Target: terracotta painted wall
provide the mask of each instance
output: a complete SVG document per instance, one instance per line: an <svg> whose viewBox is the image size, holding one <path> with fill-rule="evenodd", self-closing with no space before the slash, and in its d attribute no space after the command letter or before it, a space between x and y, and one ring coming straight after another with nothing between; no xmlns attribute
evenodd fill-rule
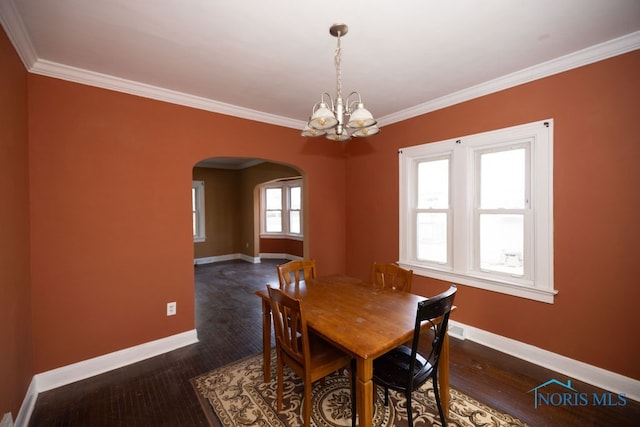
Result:
<svg viewBox="0 0 640 427"><path fill-rule="evenodd" d="M4 32L0 27L0 212L0 348L0 417L10 411L15 419L32 377L31 312L30 254L28 165L27 72Z"/></svg>
<svg viewBox="0 0 640 427"><path fill-rule="evenodd" d="M640 239L640 191L638 186L640 182L640 50L437 111L386 127L375 139L354 141L347 166L347 272L365 278L372 260L395 261L398 257L398 168L397 149L550 118L555 120L554 157L555 287L559 292L552 305L461 286L456 303L459 307L452 319L639 380L640 366L637 362L640 288L637 269L638 243ZM434 295L448 285L417 276L412 289L426 295Z"/></svg>
<svg viewBox="0 0 640 427"><path fill-rule="evenodd" d="M289 239L261 238L260 241L260 245L261 253L284 254L292 255L302 257L303 255L303 241L299 240Z"/></svg>
<svg viewBox="0 0 640 427"><path fill-rule="evenodd" d="M198 161L210 157L257 157L296 166L307 175L309 200L309 253L325 271L345 271L345 161L341 145L302 138L297 130L240 119L30 74L29 107L32 251L33 343L35 372L41 372L189 330L194 329L193 254L190 195L193 165ZM166 304L176 300L178 315L166 318Z"/></svg>

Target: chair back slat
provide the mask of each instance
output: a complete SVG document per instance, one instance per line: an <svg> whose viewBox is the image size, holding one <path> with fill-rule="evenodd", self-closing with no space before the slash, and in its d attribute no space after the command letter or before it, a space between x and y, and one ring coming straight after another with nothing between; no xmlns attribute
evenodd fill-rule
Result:
<svg viewBox="0 0 640 427"><path fill-rule="evenodd" d="M429 322L433 333L430 354L426 359L430 362L434 371L437 371L443 343L448 326L448 323L457 288L454 284L450 288L438 295L418 303L414 333L412 344L409 372L415 372L414 368L420 339L426 335L423 330L423 322ZM409 378L411 384L414 378Z"/></svg>
<svg viewBox="0 0 640 427"><path fill-rule="evenodd" d="M411 290L413 271L401 267L395 263L381 263L373 262L371 270L370 280L373 285L380 288L389 288L406 292L410 292Z"/></svg>
<svg viewBox="0 0 640 427"><path fill-rule="evenodd" d="M298 285L302 280L306 281L317 277L315 260L295 260L284 264L278 265L277 269L280 287L281 289L291 284Z"/></svg>
<svg viewBox="0 0 640 427"><path fill-rule="evenodd" d="M308 332L301 301L290 297L278 289L269 287L268 288L274 320L274 326L276 337L276 345L280 347L285 353L299 364L303 366L308 363L309 358L308 349Z"/></svg>

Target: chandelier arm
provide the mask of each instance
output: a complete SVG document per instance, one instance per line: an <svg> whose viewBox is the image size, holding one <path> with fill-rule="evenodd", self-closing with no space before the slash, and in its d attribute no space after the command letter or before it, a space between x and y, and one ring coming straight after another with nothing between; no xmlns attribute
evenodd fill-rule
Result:
<svg viewBox="0 0 640 427"><path fill-rule="evenodd" d="M325 97L329 99L327 100L330 101L326 104L330 105L332 112L334 109L334 101L330 94L327 92L323 92L322 96L321 97L321 102L325 102Z"/></svg>
<svg viewBox="0 0 640 427"><path fill-rule="evenodd" d="M354 110L353 107L354 104L362 103L361 96L358 91L353 91L347 96L345 104L346 112L348 114L350 114ZM351 99L353 95L357 95L357 100L351 100Z"/></svg>

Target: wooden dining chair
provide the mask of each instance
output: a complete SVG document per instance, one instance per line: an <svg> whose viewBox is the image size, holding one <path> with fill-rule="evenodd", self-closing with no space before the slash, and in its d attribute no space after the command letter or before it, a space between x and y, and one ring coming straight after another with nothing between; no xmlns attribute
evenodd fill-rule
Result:
<svg viewBox="0 0 640 427"><path fill-rule="evenodd" d="M338 370L347 367L351 368L352 426L355 427L356 418L355 409L355 363L351 356L314 334L309 333L302 301L292 298L280 290L267 285L271 307L273 313L276 338L277 368L277 410L282 411L283 391L283 372L284 364L288 365L303 381L304 387L304 398L303 417L305 427L310 426L312 384L317 381Z"/></svg>
<svg viewBox="0 0 640 427"><path fill-rule="evenodd" d="M277 266L278 276L281 290L284 287L293 283L296 285L303 280L307 281L308 280L317 277L315 260L311 259L312 260L294 260Z"/></svg>
<svg viewBox="0 0 640 427"><path fill-rule="evenodd" d="M388 390L392 389L404 393L407 401L406 406L409 426L413 426L413 417L411 399L412 394L431 377L439 415L443 427L446 427L446 419L443 413L438 387L438 367L449 318L457 288L453 284L448 290L434 297L418 303L413 339L410 348L404 345L398 347L374 360L373 384L384 386L385 392L385 405L388 405ZM419 341L421 336L426 337L423 327L423 322L427 322L433 332L430 353L425 357L418 352Z"/></svg>
<svg viewBox="0 0 640 427"><path fill-rule="evenodd" d="M371 270L370 282L376 287L385 288L389 288L406 292L411 292L411 287L413 274L413 270L404 269L395 263L381 263L373 262Z"/></svg>

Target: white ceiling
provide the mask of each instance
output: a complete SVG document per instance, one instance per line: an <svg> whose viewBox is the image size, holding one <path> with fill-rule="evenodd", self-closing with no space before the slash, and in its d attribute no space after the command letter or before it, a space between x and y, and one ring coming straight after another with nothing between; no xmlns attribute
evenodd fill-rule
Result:
<svg viewBox="0 0 640 427"><path fill-rule="evenodd" d="M640 48L640 0L453 0L351 1L329 0L318 2L298 0L0 0L0 20L28 71L148 97L300 129L323 91L336 95L334 55L337 40L327 32L332 23L348 23L350 32L342 38L342 83L344 95L356 89L382 126L396 121L625 52Z"/></svg>

